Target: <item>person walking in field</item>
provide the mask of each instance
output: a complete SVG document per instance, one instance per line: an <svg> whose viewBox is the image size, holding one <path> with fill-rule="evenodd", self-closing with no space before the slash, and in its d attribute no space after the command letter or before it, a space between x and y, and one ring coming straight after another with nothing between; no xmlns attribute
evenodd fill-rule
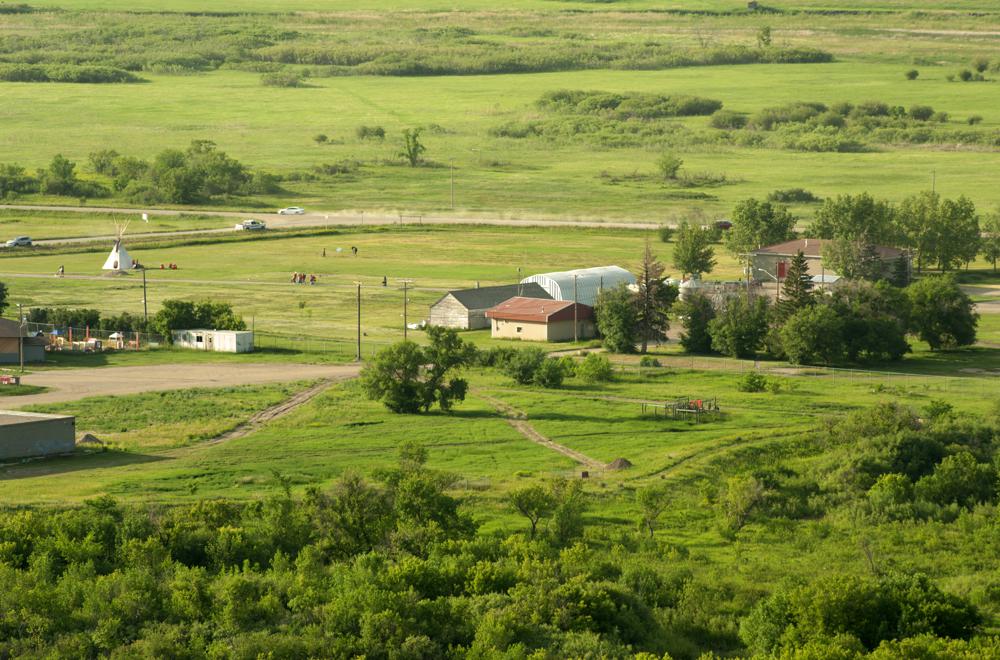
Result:
<svg viewBox="0 0 1000 660"><path fill-rule="evenodd" d="M291 283L298 283L298 273L294 271L291 279Z"/></svg>
<svg viewBox="0 0 1000 660"><path fill-rule="evenodd" d="M56 276L59 277L63 277L65 273L64 265L60 265L57 271Z"/></svg>

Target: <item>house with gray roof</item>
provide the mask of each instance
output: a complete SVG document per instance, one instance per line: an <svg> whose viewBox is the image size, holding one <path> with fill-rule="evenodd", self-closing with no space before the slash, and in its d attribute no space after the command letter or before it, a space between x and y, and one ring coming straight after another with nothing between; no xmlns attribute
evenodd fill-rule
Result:
<svg viewBox="0 0 1000 660"><path fill-rule="evenodd" d="M490 320L485 316L486 311L509 299L519 296L526 298L552 299L551 295L538 283L522 283L518 284L484 287L449 291L430 307L430 325L462 329L482 329L490 327Z"/></svg>

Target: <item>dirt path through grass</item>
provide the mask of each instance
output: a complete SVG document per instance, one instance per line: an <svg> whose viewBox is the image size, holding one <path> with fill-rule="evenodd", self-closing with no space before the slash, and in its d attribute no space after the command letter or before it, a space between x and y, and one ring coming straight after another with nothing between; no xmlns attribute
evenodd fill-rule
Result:
<svg viewBox="0 0 1000 660"><path fill-rule="evenodd" d="M46 371L29 374L22 380L26 384L46 387L47 391L37 394L20 396L3 402L4 408L19 408L27 405L71 401L94 396L123 395L152 391L160 391L201 387L227 387L253 384L316 380L341 380L357 376L360 370L358 365L330 365L262 363L206 363L70 369Z"/></svg>
<svg viewBox="0 0 1000 660"><path fill-rule="evenodd" d="M212 445L221 443L248 435L256 431L266 424L271 422L290 413L300 406L306 403L321 393L333 384L334 380L326 379L294 395L285 401L257 413L250 418L233 429L201 444L202 445Z"/></svg>
<svg viewBox="0 0 1000 660"><path fill-rule="evenodd" d="M605 464L563 445L554 442L538 432L527 420L527 414L495 398L485 395L478 395L483 399L495 407L511 426L529 440L568 457L587 468L599 470L606 468Z"/></svg>

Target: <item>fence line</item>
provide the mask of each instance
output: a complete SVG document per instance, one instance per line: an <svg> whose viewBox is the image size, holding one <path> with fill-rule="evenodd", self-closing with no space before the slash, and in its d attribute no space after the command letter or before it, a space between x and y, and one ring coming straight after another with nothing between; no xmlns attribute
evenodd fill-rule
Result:
<svg viewBox="0 0 1000 660"><path fill-rule="evenodd" d="M159 334L134 331L123 331L85 327L74 327L28 321L24 323L25 330L29 337L44 338L46 350L55 351L95 352L108 349L123 350L137 350L164 345L164 338Z"/></svg>

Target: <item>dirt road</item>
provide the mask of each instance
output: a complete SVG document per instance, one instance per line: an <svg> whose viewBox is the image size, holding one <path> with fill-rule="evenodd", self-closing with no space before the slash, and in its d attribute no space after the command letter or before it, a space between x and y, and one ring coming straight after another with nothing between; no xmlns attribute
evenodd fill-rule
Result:
<svg viewBox="0 0 1000 660"><path fill-rule="evenodd" d="M475 225L517 227L577 227L656 230L662 223L630 221L523 219L477 216L437 216L429 215L370 213L360 211L314 212L297 215L281 215L274 213L202 210L139 209L104 207L78 207L49 205L3 204L2 209L87 213L113 213L131 216L146 213L152 216L174 216L195 214L223 219L258 219L263 221L271 228L324 227L371 225L423 224L444 225ZM233 233L233 223L219 228L149 233L131 233L132 238L183 235ZM115 240L113 235L95 235L83 237L36 240L37 244L87 243L97 240Z"/></svg>
<svg viewBox="0 0 1000 660"><path fill-rule="evenodd" d="M361 368L356 365L323 365L256 363L235 364L215 363L91 368L44 371L27 375L22 382L26 384L47 387L49 391L31 395L0 398L0 408L17 408L27 405L70 401L92 396L120 395L200 387L221 387L320 379L342 380L356 376Z"/></svg>

